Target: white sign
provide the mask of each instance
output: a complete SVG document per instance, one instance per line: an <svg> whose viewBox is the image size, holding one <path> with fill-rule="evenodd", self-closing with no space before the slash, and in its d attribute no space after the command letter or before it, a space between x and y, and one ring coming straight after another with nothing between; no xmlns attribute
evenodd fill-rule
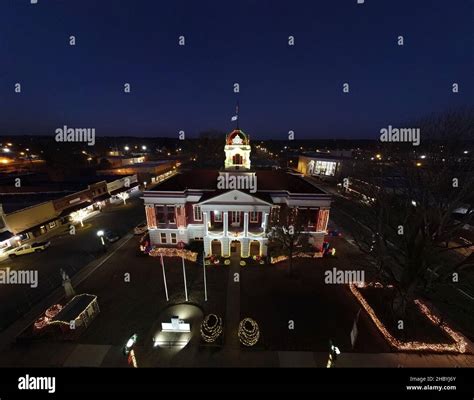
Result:
<svg viewBox="0 0 474 400"><path fill-rule="evenodd" d="M173 316L171 319L171 323L167 323L163 322L162 325L162 331L165 332L175 332L179 333L184 332L190 332L190 324L184 322L183 320L179 319L179 317Z"/></svg>

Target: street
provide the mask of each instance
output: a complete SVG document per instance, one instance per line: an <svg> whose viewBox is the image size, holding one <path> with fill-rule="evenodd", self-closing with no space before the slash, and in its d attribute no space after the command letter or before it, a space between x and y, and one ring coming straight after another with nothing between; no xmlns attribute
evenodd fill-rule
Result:
<svg viewBox="0 0 474 400"><path fill-rule="evenodd" d="M143 201L139 198L142 192L138 192L124 204L110 204L100 213L84 221L84 227L76 224L76 235L70 235L65 226L57 236L50 238L51 246L44 252L20 256L14 259L6 259L0 263L0 269L8 268L18 270L38 269L38 287L32 288L27 285L3 285L0 289L0 331L4 329L11 323L30 309L32 305L36 303L50 293L62 283L60 269L65 270L71 278L86 265L103 254L103 248L96 231L103 229L110 229L123 236L145 219L143 207Z"/></svg>

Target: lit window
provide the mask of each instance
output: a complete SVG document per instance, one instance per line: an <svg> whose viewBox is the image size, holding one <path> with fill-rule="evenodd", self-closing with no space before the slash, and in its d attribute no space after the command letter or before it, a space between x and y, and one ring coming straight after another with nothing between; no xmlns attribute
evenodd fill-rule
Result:
<svg viewBox="0 0 474 400"><path fill-rule="evenodd" d="M232 211L231 214L231 223L234 224L240 224L240 211Z"/></svg>
<svg viewBox="0 0 474 400"><path fill-rule="evenodd" d="M219 211L214 211L214 221L217 222L222 222L222 213Z"/></svg>
<svg viewBox="0 0 474 400"><path fill-rule="evenodd" d="M258 223L258 212L250 212L250 222L253 223Z"/></svg>
<svg viewBox="0 0 474 400"><path fill-rule="evenodd" d="M161 233L160 236L160 240L162 244L166 244L167 242L166 233Z"/></svg>
<svg viewBox="0 0 474 400"><path fill-rule="evenodd" d="M200 206L194 206L193 210L194 212L194 220L197 221L202 221L202 214Z"/></svg>
<svg viewBox="0 0 474 400"><path fill-rule="evenodd" d="M174 224L176 222L175 217L175 207L172 207L168 206L167 212L168 218L168 222Z"/></svg>

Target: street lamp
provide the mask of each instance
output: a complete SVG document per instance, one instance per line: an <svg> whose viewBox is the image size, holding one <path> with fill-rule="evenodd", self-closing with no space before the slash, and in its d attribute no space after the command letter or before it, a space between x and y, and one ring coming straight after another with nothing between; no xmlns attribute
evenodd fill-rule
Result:
<svg viewBox="0 0 474 400"><path fill-rule="evenodd" d="M99 230L98 232L97 230L97 236L100 237L102 245L105 246L104 236L104 232L103 230Z"/></svg>
<svg viewBox="0 0 474 400"><path fill-rule="evenodd" d="M333 345L332 340L329 341L330 346L330 350L329 357L327 364L327 368L333 368L337 359L337 357L340 353L340 352L339 348Z"/></svg>
<svg viewBox="0 0 474 400"><path fill-rule="evenodd" d="M129 146L125 146L124 149L125 151L129 151L130 150Z"/></svg>
<svg viewBox="0 0 474 400"><path fill-rule="evenodd" d="M143 150L147 150L147 146L146 145L142 145L141 148Z"/></svg>

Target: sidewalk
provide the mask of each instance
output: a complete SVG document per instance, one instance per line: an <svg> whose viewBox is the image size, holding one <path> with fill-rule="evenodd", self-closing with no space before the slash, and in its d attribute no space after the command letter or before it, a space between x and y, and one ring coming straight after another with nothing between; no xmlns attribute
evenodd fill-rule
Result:
<svg viewBox="0 0 474 400"><path fill-rule="evenodd" d="M14 342L16 337L35 321L44 311L52 305L57 303L64 299L65 293L63 287L59 287L40 302L35 305L26 315L16 321L0 333L0 352ZM86 279L106 262L113 254L130 240L134 236L129 233L123 237L111 247L107 253L87 265L71 278L73 287L77 287L82 282Z"/></svg>

